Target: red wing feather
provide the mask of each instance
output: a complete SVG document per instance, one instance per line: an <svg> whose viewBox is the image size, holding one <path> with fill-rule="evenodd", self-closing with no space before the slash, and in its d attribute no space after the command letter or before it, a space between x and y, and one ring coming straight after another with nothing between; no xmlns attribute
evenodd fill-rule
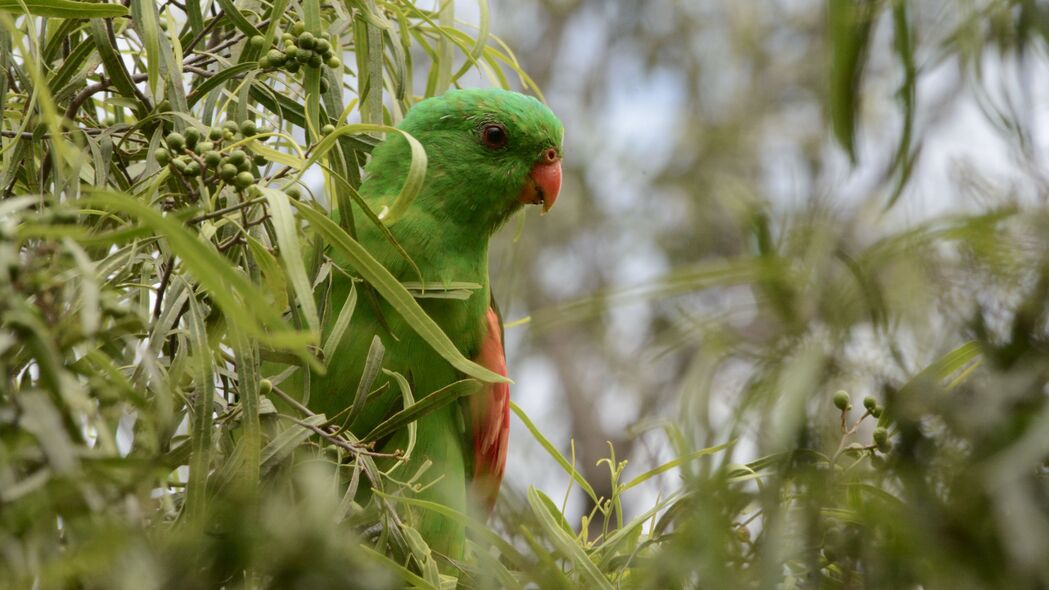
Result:
<svg viewBox="0 0 1049 590"><path fill-rule="evenodd" d="M509 432L510 393L508 383L486 384L482 390L471 396L469 401L471 417L474 466L472 485L474 494L489 514L494 506L505 467ZM501 319L493 308L489 308L486 315L486 331L476 362L488 369L503 376L507 375L505 352L502 337Z"/></svg>

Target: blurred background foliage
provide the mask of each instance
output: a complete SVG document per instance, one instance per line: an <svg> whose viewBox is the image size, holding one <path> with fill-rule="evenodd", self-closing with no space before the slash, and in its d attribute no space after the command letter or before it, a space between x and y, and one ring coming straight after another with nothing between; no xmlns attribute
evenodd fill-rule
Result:
<svg viewBox="0 0 1049 590"><path fill-rule="evenodd" d="M0 583L16 588L433 587L453 584L395 509L413 502L409 485L383 479L361 447L314 416L277 414L262 357L301 371L324 360L311 343L296 281L322 278L324 264L294 255L319 237L275 213L350 199L373 139L353 122L395 123L415 99L457 85L500 84L539 91L567 125L564 198L549 217L511 222L492 251L493 281L504 311L517 410L505 489L492 522L469 524L474 537L458 582L466 587L841 588L1040 588L1049 585L1049 410L1046 401L1049 276L1045 166L1049 4L1034 0L571 1L464 3L194 1L158 4L132 0L129 7L26 1L33 18L0 11L3 114L0 225ZM227 139L260 156L253 181L281 191L233 191L160 166L154 154L169 132L235 122ZM338 67L291 71L257 61L298 18L312 31L327 31L344 60ZM362 477L385 483L388 496L360 508L345 491ZM320 130L330 120L339 139L322 141Z"/></svg>

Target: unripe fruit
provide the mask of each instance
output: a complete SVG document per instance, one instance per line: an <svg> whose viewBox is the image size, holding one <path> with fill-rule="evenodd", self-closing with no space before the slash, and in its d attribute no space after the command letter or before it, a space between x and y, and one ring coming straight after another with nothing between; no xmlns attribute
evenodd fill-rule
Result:
<svg viewBox="0 0 1049 590"><path fill-rule="evenodd" d="M260 167L265 166L269 161L265 156L256 154L258 155L254 155L252 160L254 165Z"/></svg>
<svg viewBox="0 0 1049 590"><path fill-rule="evenodd" d="M286 60L291 60L296 59L299 52L299 50L295 45L290 45L284 49L283 53Z"/></svg>
<svg viewBox="0 0 1049 590"><path fill-rule="evenodd" d="M879 427L874 430L872 436L875 443L879 448L883 446L887 442L888 438L888 433L885 428Z"/></svg>
<svg viewBox="0 0 1049 590"><path fill-rule="evenodd" d="M223 131L221 128L213 127L209 131L208 137L212 141L220 141L223 137Z"/></svg>
<svg viewBox="0 0 1049 590"><path fill-rule="evenodd" d="M286 189L285 192L289 198L296 200L301 199L301 190L297 187L293 186Z"/></svg>
<svg viewBox="0 0 1049 590"><path fill-rule="evenodd" d="M300 48L295 54L295 59L298 63L303 64L307 64L310 60L314 54L311 50L303 49Z"/></svg>
<svg viewBox="0 0 1049 590"><path fill-rule="evenodd" d="M182 157L177 159L173 160L172 164L175 169L181 174L186 174L188 167L188 163Z"/></svg>
<svg viewBox="0 0 1049 590"><path fill-rule="evenodd" d="M840 390L833 395L833 403L836 408L842 411L846 411L851 409L851 402L848 393L842 390Z"/></svg>
<svg viewBox="0 0 1049 590"><path fill-rule="evenodd" d="M220 164L221 160L221 154L216 151L209 151L204 154L203 158L206 165L211 168L215 168Z"/></svg>
<svg viewBox="0 0 1049 590"><path fill-rule="evenodd" d="M249 120L245 120L245 121L241 123L240 128L241 133L246 137L253 136L257 134L257 129L255 123Z"/></svg>
<svg viewBox="0 0 1049 590"><path fill-rule="evenodd" d="M261 196L262 192L258 185L252 184L246 188L245 192L248 197L255 198Z"/></svg>
<svg viewBox="0 0 1049 590"><path fill-rule="evenodd" d="M176 152L181 152L185 146L185 137L181 134L177 132L173 132L167 136L166 141L169 148Z"/></svg>
<svg viewBox="0 0 1049 590"><path fill-rule="evenodd" d="M247 157L246 153L241 150L233 150L228 156L228 162L236 166L239 166L246 161Z"/></svg>
<svg viewBox="0 0 1049 590"><path fill-rule="evenodd" d="M259 393L262 395L266 395L272 392L273 388L273 384L271 380L267 379L262 379L259 383Z"/></svg>
<svg viewBox="0 0 1049 590"><path fill-rule="evenodd" d="M326 64L329 68L334 69L338 69L342 67L342 61L338 58L333 56L327 59Z"/></svg>
<svg viewBox="0 0 1049 590"><path fill-rule="evenodd" d="M189 127L185 130L184 134L186 146L191 149L197 144L201 137L200 131L194 127Z"/></svg>
<svg viewBox="0 0 1049 590"><path fill-rule="evenodd" d="M316 44L316 38L309 32L304 32L300 34L299 33L296 43L297 46L304 49L313 49Z"/></svg>
<svg viewBox="0 0 1049 590"><path fill-rule="evenodd" d="M194 151L199 154L203 154L213 150L215 145L210 141L202 141L197 144Z"/></svg>
<svg viewBox="0 0 1049 590"><path fill-rule="evenodd" d="M871 396L865 396L863 400L863 405L866 410L872 412L877 406L877 401Z"/></svg>
<svg viewBox="0 0 1049 590"><path fill-rule="evenodd" d="M222 128L227 131L229 131L236 134L239 130L239 125L234 121L228 120L223 123Z"/></svg>
<svg viewBox="0 0 1049 590"><path fill-rule="evenodd" d="M169 164L171 160L170 152L166 149L162 148L157 148L154 152L154 156L156 160L161 166L165 166Z"/></svg>
<svg viewBox="0 0 1049 590"><path fill-rule="evenodd" d="M249 172L241 172L236 175L234 180L234 184L237 189L243 190L250 186L254 183L255 179L253 175Z"/></svg>
<svg viewBox="0 0 1049 590"><path fill-rule="evenodd" d="M285 59L284 53L276 49L272 49L267 52L266 56L271 64L276 67L280 67L284 63Z"/></svg>
<svg viewBox="0 0 1049 590"><path fill-rule="evenodd" d="M308 64L312 67L320 67L324 61L320 55L314 52L309 56Z"/></svg>
<svg viewBox="0 0 1049 590"><path fill-rule="evenodd" d="M236 166L228 163L224 163L219 168L219 175L222 180L228 183L233 182L239 172Z"/></svg>
<svg viewBox="0 0 1049 590"><path fill-rule="evenodd" d="M257 50L262 49L265 44L265 38L260 35L253 35L249 40L249 46L252 48Z"/></svg>
<svg viewBox="0 0 1049 590"><path fill-rule="evenodd" d="M258 64L259 68L264 70L273 67L273 65L270 61L268 56L265 55L258 59Z"/></svg>
<svg viewBox="0 0 1049 590"><path fill-rule="evenodd" d="M286 64L285 68L288 73L292 74L297 74L300 68L300 64L296 61L292 61Z"/></svg>
<svg viewBox="0 0 1049 590"><path fill-rule="evenodd" d="M289 33L284 33L282 36L282 40L285 45L294 45L295 40L295 36Z"/></svg>
<svg viewBox="0 0 1049 590"><path fill-rule="evenodd" d="M334 125L330 124L325 124L321 129L321 133L324 135L328 135L332 133L334 133L335 129Z"/></svg>
<svg viewBox="0 0 1049 590"><path fill-rule="evenodd" d="M304 21L300 20L295 22L292 26L290 30L293 35L297 36L302 34L305 30L305 25Z"/></svg>
<svg viewBox="0 0 1049 590"><path fill-rule="evenodd" d="M191 161L186 165L184 174L191 177L198 176L201 172L201 167L197 161Z"/></svg>
<svg viewBox="0 0 1049 590"><path fill-rule="evenodd" d="M322 54L328 52L331 48L331 44L326 40L320 39L315 40L313 49L318 52Z"/></svg>

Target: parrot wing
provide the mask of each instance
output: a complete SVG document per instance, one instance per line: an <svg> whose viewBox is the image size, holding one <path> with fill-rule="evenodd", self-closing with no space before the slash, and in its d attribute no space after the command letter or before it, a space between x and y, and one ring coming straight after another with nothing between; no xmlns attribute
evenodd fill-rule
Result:
<svg viewBox="0 0 1049 590"><path fill-rule="evenodd" d="M510 393L508 383L488 383L478 392L469 397L469 406L473 454L473 476L471 484L473 495L485 509L486 514L490 513L495 504L505 467L509 432ZM503 376L507 376L506 361L502 332L502 321L494 307L488 307L485 319L486 329L476 361L486 368Z"/></svg>

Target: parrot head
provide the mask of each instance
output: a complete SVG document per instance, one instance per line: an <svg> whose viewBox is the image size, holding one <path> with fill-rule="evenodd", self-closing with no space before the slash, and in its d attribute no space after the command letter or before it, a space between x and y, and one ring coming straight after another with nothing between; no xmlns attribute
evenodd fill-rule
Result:
<svg viewBox="0 0 1049 590"><path fill-rule="evenodd" d="M540 205L544 213L552 207L560 191L563 126L550 109L536 99L519 93L497 89L461 89L421 101L410 110L399 127L419 141L426 151L428 163L424 187L413 204L439 220L478 230L493 231L525 204ZM408 141L399 135L390 137L376 148L366 169L367 179L362 191L374 194L376 189L387 195L398 191L406 176L410 159Z"/></svg>

